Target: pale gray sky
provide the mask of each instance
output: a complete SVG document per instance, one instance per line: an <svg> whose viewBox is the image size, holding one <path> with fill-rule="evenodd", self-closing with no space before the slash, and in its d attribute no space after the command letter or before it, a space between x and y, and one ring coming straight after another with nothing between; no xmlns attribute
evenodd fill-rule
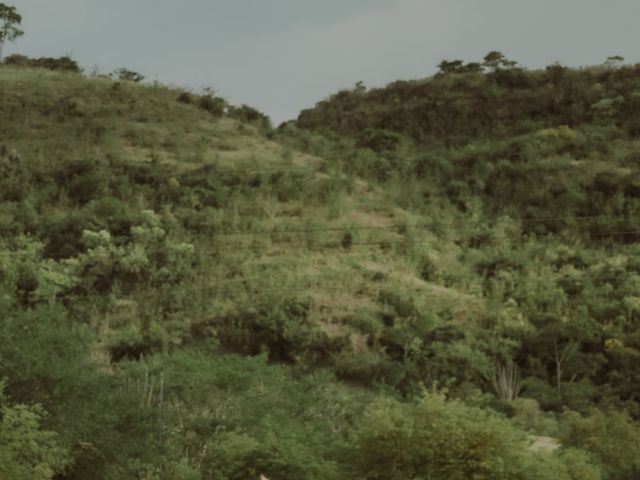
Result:
<svg viewBox="0 0 640 480"><path fill-rule="evenodd" d="M393 80L425 77L433 73L441 59L480 60L489 50L498 50L527 67L540 67L558 61L571 66L599 64L609 55L622 55L631 63L640 62L640 0L178 0L3 0L16 7L23 16L24 37L6 48L6 53L22 53L32 56L57 56L69 54L89 71L95 66L106 73L122 66L145 74L147 79L197 89L209 86L233 103L246 103L261 109L277 122L297 116L298 112L340 89L349 88L361 79L368 86L380 86Z"/></svg>

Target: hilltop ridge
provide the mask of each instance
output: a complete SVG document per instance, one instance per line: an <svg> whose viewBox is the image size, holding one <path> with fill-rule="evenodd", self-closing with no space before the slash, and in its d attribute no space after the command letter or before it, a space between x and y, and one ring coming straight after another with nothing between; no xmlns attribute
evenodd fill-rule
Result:
<svg viewBox="0 0 640 480"><path fill-rule="evenodd" d="M495 66L484 71L479 68L469 71L462 67L452 70L442 65L439 74L429 78L409 81L399 80L384 87L368 90L361 84L350 90L343 90L318 103L315 107L301 112L296 122L300 128L328 130L357 137L360 143L376 150L388 148L393 136L388 137L386 144L381 136L377 145L374 134L391 133L401 134L419 145L438 146L457 146L480 141L509 139L540 130L565 125L575 129L585 125L616 127L623 133L636 137L640 132L637 110L640 105L640 65L607 65L573 70L555 63L542 70L529 70L511 65L505 68Z"/></svg>

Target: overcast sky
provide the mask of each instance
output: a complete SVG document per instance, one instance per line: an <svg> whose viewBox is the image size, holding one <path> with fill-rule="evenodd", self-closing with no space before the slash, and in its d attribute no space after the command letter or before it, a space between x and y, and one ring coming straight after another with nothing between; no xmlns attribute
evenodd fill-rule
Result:
<svg viewBox="0 0 640 480"><path fill-rule="evenodd" d="M277 122L297 116L298 112L340 89L350 88L360 79L368 86L380 86L397 79L420 78L434 73L441 59L480 60L489 50L498 50L529 68L541 67L557 61L572 66L600 64L610 55L623 55L629 63L640 63L640 0L178 0L3 0L22 13L25 36L5 49L7 54L20 52L32 56L70 55L89 71L95 66L105 73L123 66L144 74L147 79L197 89L208 86L235 104L246 103L261 109Z"/></svg>

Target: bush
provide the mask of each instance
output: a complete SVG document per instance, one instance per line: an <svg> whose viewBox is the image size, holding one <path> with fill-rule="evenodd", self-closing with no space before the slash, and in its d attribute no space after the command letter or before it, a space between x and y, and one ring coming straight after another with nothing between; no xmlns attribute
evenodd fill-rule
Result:
<svg viewBox="0 0 640 480"><path fill-rule="evenodd" d="M558 435L558 423L553 413L549 412L542 412L538 403L535 399L529 398L518 398L508 402L512 410L511 416L513 421L520 427L537 435L541 435L554 437Z"/></svg>
<svg viewBox="0 0 640 480"><path fill-rule="evenodd" d="M125 68L119 68L110 75L120 81L128 81L138 83L143 81L145 77L141 74L137 72L129 70Z"/></svg>
<svg viewBox="0 0 640 480"><path fill-rule="evenodd" d="M32 63L34 59L32 59L24 55L17 54L13 54L5 57L2 63L8 65L19 67L33 67Z"/></svg>
<svg viewBox="0 0 640 480"><path fill-rule="evenodd" d="M207 94L201 97L198 104L200 108L206 111L216 117L221 117L224 115L227 105L224 99Z"/></svg>
<svg viewBox="0 0 640 480"><path fill-rule="evenodd" d="M257 309L239 306L235 313L213 320L213 324L223 345L235 351L249 355L268 354L270 360L296 364L303 358L310 363L326 361L332 352L340 348L339 339L331 340L311 323L308 317L309 307L306 303L291 299L286 299L262 306Z"/></svg>
<svg viewBox="0 0 640 480"><path fill-rule="evenodd" d="M16 480L49 480L64 467L66 454L58 444L58 437L55 432L45 431L41 429L42 420L47 416L40 406L8 405L2 395L3 383L0 382L0 435L0 478Z"/></svg>
<svg viewBox="0 0 640 480"><path fill-rule="evenodd" d="M129 460L143 461L160 453L150 435L149 417L140 408L138 399L123 393L121 389L117 389L112 376L105 373L92 351L93 339L88 330L72 324L66 317L62 308L53 305L13 314L11 320L0 323L0 335L4 340L0 345L0 376L12 379L5 389L7 396L17 403L28 405L39 404L49 414L46 418L31 409L22 411L21 418L36 428L41 416L43 429L58 433L58 443L66 452L67 461L64 478L124 478L123 472L118 470ZM44 442L47 437L34 431L26 432L38 442L35 453L41 456L50 454L52 446ZM0 426L0 450L5 429ZM25 458L20 458L20 465L24 466ZM109 470L115 470L112 475L105 474ZM27 444L28 436L20 440ZM34 443L24 446L34 449ZM24 478L40 478L33 476Z"/></svg>
<svg viewBox="0 0 640 480"><path fill-rule="evenodd" d="M368 386L379 384L396 385L402 382L405 378L404 367L398 362L391 361L384 353L372 352L356 353L350 350L346 350L334 356L334 369L339 379L352 383Z"/></svg>
<svg viewBox="0 0 640 480"><path fill-rule="evenodd" d="M179 96L177 97L177 101L184 104L191 104L192 102L192 95L187 92L181 92Z"/></svg>
<svg viewBox="0 0 640 480"><path fill-rule="evenodd" d="M570 410L563 415L561 425L561 440L564 445L583 449L592 453L602 464L608 480L620 480L635 479L640 477L640 426L632 420L626 412L612 411L605 412L593 409L585 416Z"/></svg>
<svg viewBox="0 0 640 480"><path fill-rule="evenodd" d="M379 401L367 410L356 434L350 465L351 478L362 480L376 479L399 480L426 478L437 480L465 480L476 478L499 480L569 480L573 478L562 458L548 453L535 453L530 449L528 436L504 419L474 407L468 407L458 401L447 401L443 395L430 393L413 403L403 404L390 400ZM585 457L572 456L570 460L571 468L592 471ZM583 478L599 478L592 475Z"/></svg>
<svg viewBox="0 0 640 480"><path fill-rule="evenodd" d="M255 108L243 104L239 107L229 107L229 116L237 119L243 122L254 124L265 130L271 129L271 121L269 117Z"/></svg>
<svg viewBox="0 0 640 480"><path fill-rule="evenodd" d="M371 129L366 129L358 136L358 146L362 148L366 148L378 153L385 152L393 152L400 146L403 141L403 137L401 135L391 131Z"/></svg>
<svg viewBox="0 0 640 480"><path fill-rule="evenodd" d="M56 58L50 57L30 58L26 56L17 54L6 57L3 62L5 65L9 65L21 67L44 68L55 71L67 71L77 73L81 72L79 65L71 57L67 56Z"/></svg>

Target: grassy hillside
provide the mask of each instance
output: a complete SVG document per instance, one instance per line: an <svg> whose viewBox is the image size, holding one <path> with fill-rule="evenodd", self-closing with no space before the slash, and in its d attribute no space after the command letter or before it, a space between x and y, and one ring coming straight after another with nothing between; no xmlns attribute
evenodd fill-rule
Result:
<svg viewBox="0 0 640 480"><path fill-rule="evenodd" d="M248 308L280 297L301 298L326 334L349 337L350 331L340 323L354 311L377 313L379 290L400 284L414 290L424 289L445 300L457 298L455 293L419 279L414 259L437 238L421 228L420 219L389 203L383 190L339 171L338 166L271 141L252 125L225 116L215 117L195 104L179 103L180 92L164 88L31 70L3 70L5 109L25 115L19 122L14 115L5 116L2 230L11 249L17 238L35 244L36 254L81 277L72 291L90 304L110 293L114 309L117 305L154 304L176 293L176 285L185 287L183 303L162 315L177 315L175 331L165 332L174 321L157 326L173 342L190 341L193 330L206 330L212 310L234 308L238 296ZM112 349L125 344L146 351L155 349L143 342L146 331L115 344L107 339L121 336L115 325L100 325L110 334L103 338ZM131 321L119 320L131 334ZM28 301L38 290L25 292ZM375 285L368 281L373 276L379 277Z"/></svg>
<svg viewBox="0 0 640 480"><path fill-rule="evenodd" d="M556 84L545 80L549 73L519 71L516 87L493 74L449 75L418 82L401 82L373 92L342 92L275 131L255 109L232 106L212 94L197 95L167 87L6 65L0 68L0 336L1 421L0 478L86 478L205 479L408 478L627 478L638 473L638 392L640 269L637 246L638 147L633 130L635 70L565 71ZM554 114L532 113L542 91L575 92L581 103L606 76L602 99L618 88L622 100L581 111L562 96ZM558 437L563 447L555 452L529 450L532 436ZM457 104L456 122L442 119ZM487 105L470 101L487 97Z"/></svg>

